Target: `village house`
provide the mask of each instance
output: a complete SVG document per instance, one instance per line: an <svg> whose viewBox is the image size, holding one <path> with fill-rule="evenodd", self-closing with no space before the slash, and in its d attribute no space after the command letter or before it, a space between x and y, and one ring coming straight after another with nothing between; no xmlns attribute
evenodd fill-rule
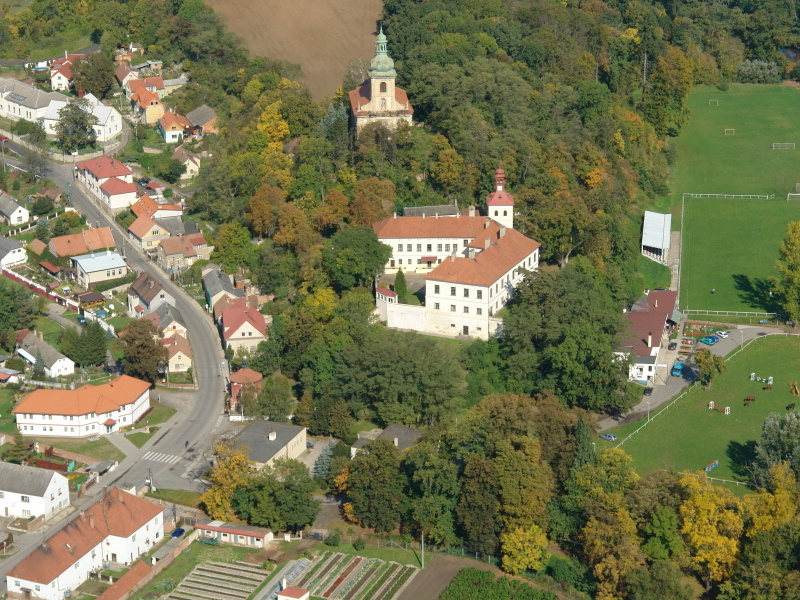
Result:
<svg viewBox="0 0 800 600"><path fill-rule="evenodd" d="M22 206L11 196L4 192L0 191L0 216L10 227L14 227L28 223L30 219L30 215L29 210Z"/></svg>
<svg viewBox="0 0 800 600"><path fill-rule="evenodd" d="M166 143L178 143L182 141L187 130L193 127L186 117L172 112L166 112L158 121L158 128L162 135Z"/></svg>
<svg viewBox="0 0 800 600"><path fill-rule="evenodd" d="M128 228L129 236L137 246L141 247L146 252L151 253L156 251L160 241L169 237L169 233L161 225L151 218L143 216L136 219Z"/></svg>
<svg viewBox="0 0 800 600"><path fill-rule="evenodd" d="M115 249L116 245L110 227L105 226L86 230L79 233L55 237L50 240L48 247L51 253L56 257L68 257L102 251Z"/></svg>
<svg viewBox="0 0 800 600"><path fill-rule="evenodd" d="M45 92L35 87L19 81L0 77L0 117L5 117L15 121L23 119L33 122L43 119L46 111L52 101L67 101L67 96L57 92Z"/></svg>
<svg viewBox="0 0 800 600"><path fill-rule="evenodd" d="M86 94L84 98L88 103L88 112L96 118L96 122L93 127L97 142L102 143L110 141L122 133L122 118L119 112L113 107L104 105L93 94ZM60 112L67 105L67 101L61 101L53 100L48 106L41 122L46 134L52 137L57 135L56 127L60 120Z"/></svg>
<svg viewBox="0 0 800 600"><path fill-rule="evenodd" d="M245 308L223 309L219 322L223 346L226 350L230 347L235 352L240 350L244 352L251 352L255 350L258 344L269 339L267 329L273 320L270 315L264 315L254 308Z"/></svg>
<svg viewBox="0 0 800 600"><path fill-rule="evenodd" d="M28 556L7 572L6 577L7 595L13 600L62 600L69 596L94 573L98 573L110 562L130 564L160 542L164 534L163 510L161 506L117 488L112 488L96 503L78 514L62 528L45 540Z"/></svg>
<svg viewBox="0 0 800 600"><path fill-rule="evenodd" d="M119 85L124 91L131 80L138 79L138 73L132 71L125 63L119 63L114 73L115 78Z"/></svg>
<svg viewBox="0 0 800 600"><path fill-rule="evenodd" d="M128 315L133 318L140 318L153 312L163 305L175 306L175 299L159 282L143 271L131 285L128 290L127 297L127 301Z"/></svg>
<svg viewBox="0 0 800 600"><path fill-rule="evenodd" d="M47 519L70 504L69 480L59 472L50 470L4 462L0 462L0 516L11 517L34 517L43 516Z"/></svg>
<svg viewBox="0 0 800 600"><path fill-rule="evenodd" d="M243 298L245 294L244 290L239 288L235 288L228 274L221 270L219 266L214 264L210 264L202 270L202 283L206 300L207 311L211 311L218 300L224 296L232 298Z"/></svg>
<svg viewBox="0 0 800 600"><path fill-rule="evenodd" d="M197 260L208 260L215 247L208 245L203 234L199 233L193 235L172 237L161 240L158 246L157 262L162 269L169 273L179 272L191 267Z"/></svg>
<svg viewBox="0 0 800 600"><path fill-rule="evenodd" d="M123 374L109 383L96 386L87 384L74 390L38 389L26 395L12 411L16 418L17 430L24 436L46 436L80 438L111 433L134 424L150 409L149 383Z"/></svg>
<svg viewBox="0 0 800 600"><path fill-rule="evenodd" d="M424 433L424 431L398 424L390 424L375 437L369 437L359 434L359 438L351 445L351 459L355 457L359 450L363 448L366 443L376 440L386 440L390 442L397 448L399 453L403 453L410 449Z"/></svg>
<svg viewBox="0 0 800 600"><path fill-rule="evenodd" d="M267 543L274 541L274 535L271 531L242 524L235 524L218 521L205 521L196 523L196 529L200 532L200 536L206 539L216 539L221 543L247 547L260 548L264 548Z"/></svg>
<svg viewBox="0 0 800 600"><path fill-rule="evenodd" d="M454 217L430 218L423 216L388 218L372 226L379 240L393 249L385 268L385 272L412 271L425 273L425 306L399 305L396 293L381 287L375 292L379 317L390 327L455 336L460 335L487 339L498 334L503 321L493 316L511 300L515 289L526 274L538 270L540 244L513 229L513 197L505 190L504 170L498 169L496 173L496 189L486 199L486 212L497 216L501 222L487 216L478 216L474 208Z"/></svg>
<svg viewBox="0 0 800 600"><path fill-rule="evenodd" d="M78 284L85 289L98 283L123 277L128 273L129 269L123 258L116 252L108 250L102 253L95 254L93 253L72 257L71 261L76 273Z"/></svg>
<svg viewBox="0 0 800 600"><path fill-rule="evenodd" d="M0 240L0 269L10 268L27 262L27 255L21 242L15 239L2 237Z"/></svg>
<svg viewBox="0 0 800 600"><path fill-rule="evenodd" d="M180 313L176 307L168 303L164 302L159 305L156 309L141 317L152 322L161 333L163 337L168 337L173 334L177 333L185 337L187 336L187 328Z"/></svg>
<svg viewBox="0 0 800 600"><path fill-rule="evenodd" d="M104 202L113 210L119 210L128 207L135 199L136 188L133 182L133 172L121 162L115 158L104 155L78 164L76 168L76 175L79 182L83 184L94 197ZM133 185L133 189L129 186L121 186L115 183L108 186L109 182L114 180L124 183Z"/></svg>
<svg viewBox="0 0 800 600"><path fill-rule="evenodd" d="M168 372L172 373L185 372L192 367L192 352L191 347L187 339L177 332L160 340L160 342L167 350L168 359L167 364Z"/></svg>
<svg viewBox="0 0 800 600"><path fill-rule="evenodd" d="M188 150L182 145L177 147L173 153L171 158L177 160L183 165L185 169L184 173L180 177L180 181L187 181L192 179L199 174L201 159L199 155Z"/></svg>
<svg viewBox="0 0 800 600"><path fill-rule="evenodd" d="M376 53L372 60L368 72L369 78L357 88L348 92L351 115L351 126L355 127L357 135L361 132L364 126L377 121L392 131L402 122L412 125L413 109L404 90L396 86L397 73L387 51L387 39L381 28L376 40Z"/></svg>
<svg viewBox="0 0 800 600"><path fill-rule="evenodd" d="M310 590L294 586L287 586L277 592L276 600L309 600L310 596Z"/></svg>
<svg viewBox="0 0 800 600"><path fill-rule="evenodd" d="M236 437L237 444L249 448L249 456L257 469L267 466L272 466L277 458L296 459L307 450L307 437L306 428L289 424L260 420L254 420Z"/></svg>
<svg viewBox="0 0 800 600"><path fill-rule="evenodd" d="M52 346L43 340L40 333L28 332L20 342L17 347L16 352L31 365L35 367L39 359L42 360L45 377L54 378L75 374L75 363Z"/></svg>
<svg viewBox="0 0 800 600"><path fill-rule="evenodd" d="M72 69L77 63L87 58L87 54L67 54L65 51L65 57L51 61L50 66L51 75L50 77L51 89L62 91L69 91L73 80L73 74Z"/></svg>
<svg viewBox="0 0 800 600"><path fill-rule="evenodd" d="M616 354L622 360L630 360L629 373L629 381L637 381L646 385L655 383L658 365L665 362L663 355L669 339L669 331L680 322L681 316L676 310L677 292L672 290L658 290L649 292L647 296L639 299L625 315L628 325L628 332Z"/></svg>
<svg viewBox="0 0 800 600"><path fill-rule="evenodd" d="M228 409L230 413L241 414L242 408L240 404L240 400L243 393L257 393L261 388L263 378L262 374L254 370L248 368L244 368L230 374L229 380L229 388L230 396Z"/></svg>
<svg viewBox="0 0 800 600"><path fill-rule="evenodd" d="M187 113L186 117L193 127L198 128L203 135L218 133L218 118L216 112L211 108L205 104Z"/></svg>
<svg viewBox="0 0 800 600"><path fill-rule="evenodd" d="M262 305L266 302L272 300L273 296L262 296L252 294L242 297L238 297L222 296L214 305L212 311L215 322L220 320L224 311L228 309L246 309L259 310Z"/></svg>
<svg viewBox="0 0 800 600"><path fill-rule="evenodd" d="M183 207L179 204L163 204L159 203L149 195L145 194L140 197L135 203L131 205L131 211L138 217L149 217L156 220L178 217L183 216Z"/></svg>

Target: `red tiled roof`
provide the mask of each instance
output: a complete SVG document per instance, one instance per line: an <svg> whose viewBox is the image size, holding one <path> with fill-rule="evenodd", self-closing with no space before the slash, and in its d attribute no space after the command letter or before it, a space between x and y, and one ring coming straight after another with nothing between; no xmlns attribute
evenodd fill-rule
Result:
<svg viewBox="0 0 800 600"><path fill-rule="evenodd" d="M164 131L181 131L192 126L186 117L175 113L167 112L158 120L159 124Z"/></svg>
<svg viewBox="0 0 800 600"><path fill-rule="evenodd" d="M108 156L101 156L78 164L76 168L82 171L88 170L91 173L98 179L104 179L112 177L125 176L130 176L134 173L120 161Z"/></svg>
<svg viewBox="0 0 800 600"><path fill-rule="evenodd" d="M284 589L278 592L278 595L290 598L301 599L310 594L309 590L302 588L291 586L289 586Z"/></svg>
<svg viewBox="0 0 800 600"><path fill-rule="evenodd" d="M116 177L112 177L105 182L100 186L101 190L110 196L134 192L135 193L137 189L135 183L124 181Z"/></svg>
<svg viewBox="0 0 800 600"><path fill-rule="evenodd" d="M77 234L68 235L55 237L50 240L50 246L55 256L61 257L74 256L87 253L98 250L117 247L115 243L110 227L99 227L101 228L89 229Z"/></svg>
<svg viewBox="0 0 800 600"><path fill-rule="evenodd" d="M140 197L136 203L131 206L131 210L137 217L146 216L152 216L158 209L158 205L154 199L145 194Z"/></svg>
<svg viewBox="0 0 800 600"><path fill-rule="evenodd" d="M489 241L489 247L476 253L475 258L451 257L446 259L424 278L428 280L469 285L491 286L542 245L535 241L512 229L502 228L493 223L489 232L481 238Z"/></svg>
<svg viewBox="0 0 800 600"><path fill-rule="evenodd" d="M352 112L357 116L364 116L369 114L369 112L360 108L362 106L370 102L371 94L371 85L370 80L367 80L357 88L348 92ZM395 87L395 99L398 103L406 108L396 111L397 114L409 115L413 114L413 109L409 103L407 93L399 87Z"/></svg>
<svg viewBox="0 0 800 600"><path fill-rule="evenodd" d="M110 418L103 423L103 425L108 426L112 426L117 423L116 422L114 419Z"/></svg>
<svg viewBox="0 0 800 600"><path fill-rule="evenodd" d="M22 561L8 572L7 576L37 583L48 584L110 536L127 538L162 512L162 507L116 488L112 488L101 500L87 509L53 535Z"/></svg>
<svg viewBox="0 0 800 600"><path fill-rule="evenodd" d="M135 236L140 239L147 235L154 228L159 227L155 221L149 217L141 216L136 219L129 227L128 230Z"/></svg>
<svg viewBox="0 0 800 600"><path fill-rule="evenodd" d="M29 250L37 255L41 255L41 253L48 247L45 243L38 239L34 239L26 246Z"/></svg>
<svg viewBox="0 0 800 600"><path fill-rule="evenodd" d="M380 240L412 238L437 238L474 239L493 223L491 219L482 216L435 217L409 217L388 218L373 225L373 229Z"/></svg>
<svg viewBox="0 0 800 600"><path fill-rule="evenodd" d="M55 265L49 261L43 261L39 263L42 268L53 274L56 274L62 270L61 268Z"/></svg>
<svg viewBox="0 0 800 600"><path fill-rule="evenodd" d="M191 347L187 339L175 332L174 334L166 338L161 339L161 344L167 348L168 356L170 360L181 351L186 357L191 358L192 354Z"/></svg>
<svg viewBox="0 0 800 600"><path fill-rule="evenodd" d="M231 308L222 311L222 323L225 340L229 339L246 323L250 323L261 335L266 337L266 323L263 314L251 308L244 309L238 308Z"/></svg>
<svg viewBox="0 0 800 600"><path fill-rule="evenodd" d="M498 168L495 175L496 185L495 191L494 191L486 197L486 202L487 206L514 206L514 197L505 190L505 174L503 168Z"/></svg>
<svg viewBox="0 0 800 600"><path fill-rule="evenodd" d="M141 561L137 561L125 574L102 593L96 600L119 600L129 592L135 589L138 584L147 576L153 568L145 562Z"/></svg>
<svg viewBox="0 0 800 600"><path fill-rule="evenodd" d="M74 415L84 415L92 413L102 414L119 409L122 405L132 403L143 393L151 387L150 383L126 375L122 375L111 382L99 386L85 385L74 390L38 389L26 395L13 410L14 414L24 413L39 414Z"/></svg>
<svg viewBox="0 0 800 600"><path fill-rule="evenodd" d="M257 384L263 380L263 375L257 371L247 368L243 368L231 374L229 379L232 383L245 384Z"/></svg>
<svg viewBox="0 0 800 600"><path fill-rule="evenodd" d="M376 289L376 292L385 296L390 297L396 297L397 293L387 288L384 287L380 287Z"/></svg>

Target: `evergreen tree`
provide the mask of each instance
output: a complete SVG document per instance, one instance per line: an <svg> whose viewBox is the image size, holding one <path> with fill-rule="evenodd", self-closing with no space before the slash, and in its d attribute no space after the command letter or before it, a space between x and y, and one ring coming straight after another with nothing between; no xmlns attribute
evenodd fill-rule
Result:
<svg viewBox="0 0 800 600"><path fill-rule="evenodd" d="M332 460L333 462L333 449L335 445L335 441L330 441L324 448L315 462L313 469L313 475L317 480L326 481L330 475Z"/></svg>
<svg viewBox="0 0 800 600"><path fill-rule="evenodd" d="M6 448L3 453L3 457L5 461L18 464L22 464L32 453L32 449L25 441L21 433L17 431L14 436L14 443Z"/></svg>
<svg viewBox="0 0 800 600"><path fill-rule="evenodd" d="M92 321L87 326L81 338L81 342L84 349L85 357L85 363L91 365L99 365L104 363L107 359L107 336L106 332L99 323Z"/></svg>
<svg viewBox="0 0 800 600"><path fill-rule="evenodd" d="M576 440L576 452L573 463L573 470L577 469L587 464L593 464L595 461L595 447L592 441L592 434L586 424L582 414L579 417L575 432Z"/></svg>
<svg viewBox="0 0 800 600"><path fill-rule="evenodd" d="M407 298L408 292L406 280L405 276L402 269L399 269L396 275L394 286L394 290L398 296L398 301L401 303L407 303Z"/></svg>
<svg viewBox="0 0 800 600"><path fill-rule="evenodd" d="M75 328L71 327L66 327L61 332L59 336L59 344L62 353L79 365L84 366L84 347L81 341L81 336Z"/></svg>
<svg viewBox="0 0 800 600"><path fill-rule="evenodd" d="M41 379L45 373L45 366L41 352L37 350L35 358L34 369L34 375L37 379Z"/></svg>

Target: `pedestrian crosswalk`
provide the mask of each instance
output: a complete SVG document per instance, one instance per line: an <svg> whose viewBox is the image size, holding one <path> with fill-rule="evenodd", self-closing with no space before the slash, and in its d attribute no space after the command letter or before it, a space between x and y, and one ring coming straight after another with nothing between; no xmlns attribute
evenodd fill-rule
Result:
<svg viewBox="0 0 800 600"><path fill-rule="evenodd" d="M145 454L141 459L152 461L170 464L175 464L181 460L180 456L168 454L152 452L152 451Z"/></svg>

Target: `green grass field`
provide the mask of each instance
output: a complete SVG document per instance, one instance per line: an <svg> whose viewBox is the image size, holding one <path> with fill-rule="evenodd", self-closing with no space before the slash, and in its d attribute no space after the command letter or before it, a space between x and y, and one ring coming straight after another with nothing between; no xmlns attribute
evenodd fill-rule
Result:
<svg viewBox="0 0 800 600"><path fill-rule="evenodd" d="M740 354L730 359L725 372L717 378L709 391L697 386L672 407L667 410L624 444L622 448L633 457L636 470L642 475L658 469L673 469L681 471L698 471L714 460L719 460L719 466L710 474L716 478L747 481L746 464L750 459L764 420L772 412L785 413L787 405L800 401L791 395L788 384L792 381L800 381L800 337L769 337L756 340ZM762 377L774 376L774 388L770 391L762 391L763 384L749 381L751 371ZM642 425L641 421L610 430L621 440ZM717 407L731 406L731 414L727 416L708 408L709 401L714 401ZM745 408L743 404L744 397L755 396L756 401Z"/></svg>
<svg viewBox="0 0 800 600"><path fill-rule="evenodd" d="M775 274L774 264L787 221L800 218L800 201L785 202L786 194L795 191L795 184L800 182L800 91L788 87L772 86L737 85L724 92L712 87L699 87L690 95L689 104L693 117L676 141L677 158L672 185L673 215L679 224L682 193L759 194L777 196L771 201L686 199L681 295L681 307L693 309L767 311L769 300L758 289L766 278ZM773 142L795 142L799 150L771 150ZM719 100L719 106L708 106L709 99ZM724 135L727 128L735 129L735 135Z"/></svg>

